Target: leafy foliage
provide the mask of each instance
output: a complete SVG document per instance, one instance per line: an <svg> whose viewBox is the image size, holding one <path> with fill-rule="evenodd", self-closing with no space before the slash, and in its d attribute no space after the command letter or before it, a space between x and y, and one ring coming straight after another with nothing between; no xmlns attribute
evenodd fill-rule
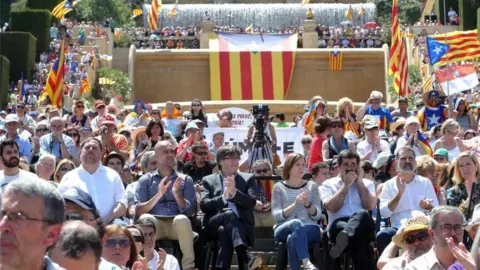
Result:
<svg viewBox="0 0 480 270"><path fill-rule="evenodd" d="M417 66L413 65L409 65L408 67L409 71L409 85L412 86L413 84L417 84L422 82L422 79L420 71ZM391 97L392 97L391 101L393 102L397 100L399 96L395 91L394 89L393 76L390 76L387 78L388 82L388 91ZM409 97L408 95L409 102L409 106L415 106L414 94L412 93Z"/></svg>
<svg viewBox="0 0 480 270"><path fill-rule="evenodd" d="M116 96L120 95L125 102L129 99L131 92L131 88L129 78L127 74L117 69L110 68L106 67L103 67L98 70L97 78L105 78L113 81L113 85L108 85L102 86L103 88L101 92L97 91L98 96L114 98Z"/></svg>
<svg viewBox="0 0 480 270"><path fill-rule="evenodd" d="M40 0L42 1L36 0L27 0L27 4L28 8L33 9L43 9L54 10L52 9L62 1L60 0Z"/></svg>
<svg viewBox="0 0 480 270"><path fill-rule="evenodd" d="M76 6L76 15L77 19L81 19L91 21L96 21L98 22L103 21L107 18L112 17L118 26L123 25L129 21L131 16L131 9L125 0L81 0Z"/></svg>
<svg viewBox="0 0 480 270"><path fill-rule="evenodd" d="M132 36L126 34L122 34L119 39L116 43L116 46L119 48L128 48L132 45L135 40L136 39Z"/></svg>
<svg viewBox="0 0 480 270"><path fill-rule="evenodd" d="M26 10L27 6L27 0L16 0L18 1L14 1L11 5L11 11L22 11Z"/></svg>
<svg viewBox="0 0 480 270"><path fill-rule="evenodd" d="M417 22L421 16L423 3L422 1L414 0L399 0L399 18L402 25L411 25ZM377 22L383 25L391 23L392 1L390 0L373 0L372 2L376 4L377 18Z"/></svg>
<svg viewBox="0 0 480 270"><path fill-rule="evenodd" d="M11 32L0 33L0 54L10 60L10 80L18 80L21 76L21 72L24 72L26 79L30 81L32 78L32 73L34 69L37 39L29 32L19 32L9 31Z"/></svg>

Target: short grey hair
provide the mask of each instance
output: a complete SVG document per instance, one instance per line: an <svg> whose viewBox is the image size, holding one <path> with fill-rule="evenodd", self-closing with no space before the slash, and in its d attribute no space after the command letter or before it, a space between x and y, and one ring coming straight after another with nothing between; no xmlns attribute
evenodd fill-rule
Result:
<svg viewBox="0 0 480 270"><path fill-rule="evenodd" d="M28 197L39 197L43 199L44 204L43 215L43 219L47 221L52 225L63 224L65 216L64 207L64 200L57 189L47 181L39 179L35 180L29 179L23 179L21 180L13 181L7 185L3 195L10 193L19 194Z"/></svg>
<svg viewBox="0 0 480 270"><path fill-rule="evenodd" d="M55 172L56 166L56 157L54 155L47 153L43 153L39 158L36 164L35 165L35 172L39 173L38 172L38 167L44 160L49 159L49 158L53 160L53 169Z"/></svg>
<svg viewBox="0 0 480 270"><path fill-rule="evenodd" d="M140 162L142 170L143 170L148 167L149 162L153 159L154 159L155 152L152 150L145 152L141 158Z"/></svg>
<svg viewBox="0 0 480 270"><path fill-rule="evenodd" d="M432 228L432 229L436 227L438 223L438 219L440 214L450 214L455 213L462 217L462 224L465 224L465 217L463 213L456 207L445 205L435 207L431 212L430 217L430 228Z"/></svg>
<svg viewBox="0 0 480 270"><path fill-rule="evenodd" d="M383 98L383 94L380 92L376 90L375 90L371 92L370 97L371 98L375 99L376 98L382 100Z"/></svg>
<svg viewBox="0 0 480 270"><path fill-rule="evenodd" d="M36 127L37 128L40 126L46 126L47 129L50 129L50 124L47 120L44 120L37 122Z"/></svg>
<svg viewBox="0 0 480 270"><path fill-rule="evenodd" d="M82 221L67 221L63 226L59 237L55 245L55 249L59 249L62 256L78 260L86 253L90 250L92 251L95 257L96 263L99 263L101 260L102 248L102 242L100 237L98 233L94 227L88 225Z"/></svg>
<svg viewBox="0 0 480 270"><path fill-rule="evenodd" d="M272 166L269 160L265 159L260 159L262 160L257 160L253 163L252 168L256 168L257 166L265 164L269 167L270 171L274 171L273 170Z"/></svg>

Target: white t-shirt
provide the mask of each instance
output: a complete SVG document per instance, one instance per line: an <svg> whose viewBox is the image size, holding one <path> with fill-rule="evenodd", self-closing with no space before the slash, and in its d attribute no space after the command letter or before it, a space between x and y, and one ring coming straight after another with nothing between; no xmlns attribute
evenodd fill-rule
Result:
<svg viewBox="0 0 480 270"><path fill-rule="evenodd" d="M0 170L0 191L3 191L7 185L8 184L13 181L18 179L22 179L40 180L38 176L37 175L24 170L20 169L18 173L17 174L12 176L8 176L4 174L4 170Z"/></svg>
<svg viewBox="0 0 480 270"><path fill-rule="evenodd" d="M164 267L164 270L180 270L179 264L176 258L173 256L167 253L166 260ZM157 265L159 260L159 256L157 252L152 253L154 254L153 258L148 262L148 268L151 269L157 269Z"/></svg>
<svg viewBox="0 0 480 270"><path fill-rule="evenodd" d="M371 152L372 148L371 144L369 144L367 140L362 140L364 141L359 142L357 146L357 151L360 156L366 155L370 150ZM382 152L386 152L391 153L389 143L383 140L380 140L380 147ZM377 150L371 154L369 160L373 163L377 157L379 153L377 148Z"/></svg>
<svg viewBox="0 0 480 270"><path fill-rule="evenodd" d="M101 257L101 262L99 266L98 270L120 270L122 269L118 266L109 262L102 258Z"/></svg>

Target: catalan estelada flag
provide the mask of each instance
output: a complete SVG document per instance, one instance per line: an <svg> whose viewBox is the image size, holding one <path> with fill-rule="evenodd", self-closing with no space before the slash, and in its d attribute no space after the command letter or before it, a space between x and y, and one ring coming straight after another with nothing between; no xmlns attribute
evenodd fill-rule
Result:
<svg viewBox="0 0 480 270"><path fill-rule="evenodd" d="M341 71L343 67L343 56L342 52L338 51L331 51L329 54L329 69L333 71Z"/></svg>
<svg viewBox="0 0 480 270"><path fill-rule="evenodd" d="M167 15L168 18L170 19L174 16L178 14L178 0L176 0L176 1L173 8L171 9Z"/></svg>
<svg viewBox="0 0 480 270"><path fill-rule="evenodd" d="M143 10L139 8L136 8L132 10L132 14L133 14L132 18L134 18L143 14Z"/></svg>
<svg viewBox="0 0 480 270"><path fill-rule="evenodd" d="M480 57L480 42L477 38L477 30L470 31L454 31L446 34L442 34L427 36L427 46L430 62L434 66L440 66L462 61L467 60L472 60Z"/></svg>
<svg viewBox="0 0 480 270"><path fill-rule="evenodd" d="M432 148L431 147L429 143L427 138L423 134L421 131L417 131L418 143L418 147L422 147L424 150L426 155L432 156L433 154ZM406 132L404 137L408 142L409 136ZM413 147L413 141L411 147Z"/></svg>
<svg viewBox="0 0 480 270"><path fill-rule="evenodd" d="M58 108L62 108L63 89L64 83L65 63L65 41L62 41L60 53L53 66L48 77L45 91L50 99L52 105Z"/></svg>
<svg viewBox="0 0 480 270"><path fill-rule="evenodd" d="M64 18L64 17L68 12L72 11L74 6L78 3L78 1L64 0L56 6L54 8L52 11L52 16L56 17L57 18Z"/></svg>
<svg viewBox="0 0 480 270"><path fill-rule="evenodd" d="M81 80L80 93L83 94L89 93L91 90L90 83L87 76L86 72L83 72L82 75Z"/></svg>
<svg viewBox="0 0 480 270"><path fill-rule="evenodd" d="M210 76L211 100L283 100L287 96L291 81L296 53L297 43L297 34L285 35L234 33L212 33L210 36Z"/></svg>

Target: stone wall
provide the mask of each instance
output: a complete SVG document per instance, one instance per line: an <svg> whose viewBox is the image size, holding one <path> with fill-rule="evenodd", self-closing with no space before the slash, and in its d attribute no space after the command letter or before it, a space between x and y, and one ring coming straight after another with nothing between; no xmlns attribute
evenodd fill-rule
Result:
<svg viewBox="0 0 480 270"><path fill-rule="evenodd" d="M125 73L128 73L128 64L129 48L114 48L113 51L112 64L112 68L118 69Z"/></svg>
<svg viewBox="0 0 480 270"><path fill-rule="evenodd" d="M307 100L316 95L320 95L327 100L334 101L347 96L354 101L363 102L367 99L372 90L378 90L388 96L386 92L385 57L387 51L383 49L351 49L343 50L343 70L338 72L329 70L328 61L329 50L309 49L299 49L297 51L291 87L287 99L292 100ZM131 49L130 54L129 69L134 91L134 100L142 99L156 104L167 100L186 101L196 98L203 100L210 100L210 85L209 54L208 50L183 50L175 51L163 50L159 51Z"/></svg>

